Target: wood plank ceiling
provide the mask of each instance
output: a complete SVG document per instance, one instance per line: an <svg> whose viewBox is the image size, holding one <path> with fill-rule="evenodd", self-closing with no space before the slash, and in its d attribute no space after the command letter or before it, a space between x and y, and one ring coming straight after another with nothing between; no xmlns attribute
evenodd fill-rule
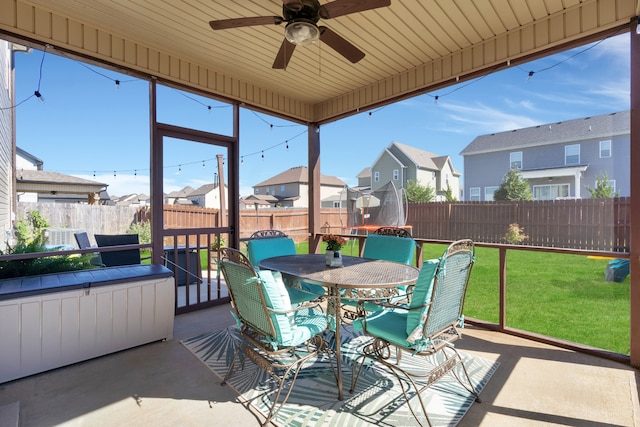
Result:
<svg viewBox="0 0 640 427"><path fill-rule="evenodd" d="M366 57L354 65L322 43L297 47L286 70L272 70L272 63L283 39L284 25L268 25L213 31L208 24L209 20L242 17L282 15L282 0L24 0L0 0L0 31L9 36L44 44L118 67L177 84L223 99L242 103L246 106L301 122L322 123L476 76L488 70L511 65L564 45L619 30L638 14L637 0L391 0L391 6L320 21L365 52Z"/></svg>

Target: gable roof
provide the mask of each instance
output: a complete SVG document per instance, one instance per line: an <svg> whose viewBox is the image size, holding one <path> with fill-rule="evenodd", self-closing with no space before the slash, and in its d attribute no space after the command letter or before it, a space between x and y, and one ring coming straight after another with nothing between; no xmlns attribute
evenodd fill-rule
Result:
<svg viewBox="0 0 640 427"><path fill-rule="evenodd" d="M460 172L457 171L452 162L449 156L439 156L428 151L394 141L385 149L374 163L377 163L381 156L386 152L390 154L402 164L405 166L402 161L398 156L399 154L403 155L419 169L426 169L434 171L441 171L448 162L454 175L460 176Z"/></svg>
<svg viewBox="0 0 640 427"><path fill-rule="evenodd" d="M589 139L608 138L617 135L630 134L630 110L618 112L540 125L508 131L483 135L477 137L459 153L463 156L468 155L502 151L534 146L557 144Z"/></svg>
<svg viewBox="0 0 640 427"><path fill-rule="evenodd" d="M194 190L191 186L187 186L183 188L182 189L173 191L166 195L165 197L172 198L180 198L185 197L193 192Z"/></svg>
<svg viewBox="0 0 640 427"><path fill-rule="evenodd" d="M370 178L372 175L372 171L370 166L366 166L361 172L356 175L356 178Z"/></svg>
<svg viewBox="0 0 640 427"><path fill-rule="evenodd" d="M308 168L305 166L296 166L298 167L293 167L274 176L253 186L254 188L258 187L289 184L293 183L308 184ZM320 184L326 186L344 187L346 184L340 178L333 176L329 176L321 174L320 180Z"/></svg>
<svg viewBox="0 0 640 427"><path fill-rule="evenodd" d="M208 183L210 184L205 184L192 191L185 196L190 197L205 195L219 188L219 184L215 183ZM227 187L225 183L225 188Z"/></svg>
<svg viewBox="0 0 640 427"><path fill-rule="evenodd" d="M60 193L77 194L82 194L90 192L99 192L107 188L107 184L56 172L52 172L37 170L23 170L18 172L16 180L18 191L36 192L47 192L56 191Z"/></svg>
<svg viewBox="0 0 640 427"><path fill-rule="evenodd" d="M434 170L440 170L434 162L432 158L439 157L437 155L427 151L414 147L399 143L394 141L388 148L389 150L393 151L394 147L401 152L412 162L419 168L422 168Z"/></svg>

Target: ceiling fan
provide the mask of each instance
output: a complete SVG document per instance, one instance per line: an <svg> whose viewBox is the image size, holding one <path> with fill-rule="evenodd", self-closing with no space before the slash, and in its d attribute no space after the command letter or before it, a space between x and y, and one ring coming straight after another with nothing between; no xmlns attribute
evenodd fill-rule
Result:
<svg viewBox="0 0 640 427"><path fill-rule="evenodd" d="M319 39L351 62L356 63L364 57L365 53L341 36L327 27L316 25L320 19L329 19L354 13L365 11L390 5L391 0L337 0L321 5L318 0L283 0L283 16L264 16L215 20L208 22L213 30L219 30L243 27L286 23L285 36L274 62L272 68L281 70L286 68L297 45L307 45L315 42Z"/></svg>

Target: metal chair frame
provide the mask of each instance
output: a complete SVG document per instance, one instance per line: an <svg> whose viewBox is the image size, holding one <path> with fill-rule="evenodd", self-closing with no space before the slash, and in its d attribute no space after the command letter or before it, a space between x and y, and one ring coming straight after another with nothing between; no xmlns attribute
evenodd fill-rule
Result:
<svg viewBox="0 0 640 427"><path fill-rule="evenodd" d="M370 334L367 330L367 317L361 319L364 333L373 336L373 341L363 348L363 353L354 362L352 369L352 381L351 392L354 391L366 360L369 359L381 364L390 370L398 380L410 411L419 424L423 425L418 418L411 402L409 392L413 389L429 426L432 426L421 393L435 383L447 373L451 373L456 380L474 396L476 401L480 401L461 356L452 344L461 337L463 306L469 279L474 261L474 248L472 240L460 240L451 244L445 252L435 272L430 298L425 305L413 309L425 311L427 315L422 331L423 346L400 346L376 335ZM401 367L401 356L404 351L416 357L429 357L436 367L426 372L412 372ZM454 370L459 364L462 368L462 376ZM450 262L454 257L460 257L460 264ZM424 384L418 385L415 379L427 379ZM464 277L446 277L455 275L464 273ZM470 260L463 265L463 260L466 256ZM405 389L404 379L410 383ZM439 353L442 360L436 360Z"/></svg>
<svg viewBox="0 0 640 427"><path fill-rule="evenodd" d="M273 378L278 381L278 387L273 397L273 401L263 425L267 425L280 411L288 399L298 375L306 362L323 353L329 358L331 367L337 379L330 347L320 334L315 335L305 343L305 354L300 354L301 346L288 346L274 349L270 343L277 338L277 332L269 313L287 314L287 312L277 311L268 307L264 294L260 289L259 277L247 257L237 250L230 248L221 248L221 270L228 287L232 305L239 323L239 331L242 339L236 350L221 385L225 385L232 374L239 354L242 353ZM260 295L260 302L249 310L258 314L254 316L245 316L243 309L244 304L240 301L236 286L253 286L247 279L255 278L255 292ZM236 277L231 270L232 266L235 270L244 269L243 278ZM279 402L286 380L291 377L289 388ZM309 305L292 308L291 312L310 309ZM290 357L286 358L276 356L283 356L288 353ZM243 367L244 360L240 363Z"/></svg>

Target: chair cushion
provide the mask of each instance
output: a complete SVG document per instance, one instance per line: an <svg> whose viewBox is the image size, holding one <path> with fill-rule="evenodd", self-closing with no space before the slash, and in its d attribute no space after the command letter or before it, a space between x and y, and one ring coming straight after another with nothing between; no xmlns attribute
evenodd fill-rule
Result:
<svg viewBox="0 0 640 427"><path fill-rule="evenodd" d="M408 334L405 333L405 327L407 319L407 312L384 309L367 315L366 326L366 333L383 339L393 344L407 348L411 348L412 344L407 342ZM361 328L362 320L356 320L354 323L354 329L357 330Z"/></svg>
<svg viewBox="0 0 640 427"><path fill-rule="evenodd" d="M363 253L363 257L366 258L390 261L411 265L414 257L416 244L413 239L394 236L373 234L367 236ZM407 287L401 286L402 290Z"/></svg>
<svg viewBox="0 0 640 427"><path fill-rule="evenodd" d="M422 266L411 298L410 309L408 313L405 328L407 335L409 335L419 326L424 324L424 316L426 316L427 308L421 310L416 308L423 306L430 301L431 297L433 284L436 270L440 262L440 258L423 261Z"/></svg>
<svg viewBox="0 0 640 427"><path fill-rule="evenodd" d="M249 240L247 247L247 254L250 261L256 268L263 259L273 257L287 255L292 255L296 254L295 244L292 238L273 238Z"/></svg>
<svg viewBox="0 0 640 427"><path fill-rule="evenodd" d="M307 341L314 336L324 331L327 327L327 315L318 309L309 308L297 311L294 317L295 325L292 330L293 332L291 338L288 342L283 341L280 345L287 346L297 346Z"/></svg>
<svg viewBox="0 0 640 427"><path fill-rule="evenodd" d="M272 271L266 270L262 270L257 272L261 282L266 304L269 308L280 311L286 311L289 313L276 313L270 312L270 316L275 328L279 343L292 341L293 333L292 329L295 324L293 313L291 311L292 308L288 293L280 275L274 275Z"/></svg>

